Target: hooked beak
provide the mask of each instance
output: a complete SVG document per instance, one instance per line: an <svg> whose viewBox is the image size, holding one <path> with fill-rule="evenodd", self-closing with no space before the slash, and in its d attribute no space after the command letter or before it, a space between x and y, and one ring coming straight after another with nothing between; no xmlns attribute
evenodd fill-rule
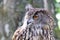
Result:
<svg viewBox="0 0 60 40"><path fill-rule="evenodd" d="M33 19L31 19L27 21L27 24L33 23Z"/></svg>
<svg viewBox="0 0 60 40"><path fill-rule="evenodd" d="M30 24L32 22L27 22L27 24Z"/></svg>

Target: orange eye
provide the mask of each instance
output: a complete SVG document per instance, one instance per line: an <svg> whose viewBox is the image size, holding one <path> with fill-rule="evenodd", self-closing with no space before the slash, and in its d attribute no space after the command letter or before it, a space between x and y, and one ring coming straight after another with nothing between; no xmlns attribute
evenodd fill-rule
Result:
<svg viewBox="0 0 60 40"><path fill-rule="evenodd" d="M37 19L39 17L36 15L32 17L35 19Z"/></svg>

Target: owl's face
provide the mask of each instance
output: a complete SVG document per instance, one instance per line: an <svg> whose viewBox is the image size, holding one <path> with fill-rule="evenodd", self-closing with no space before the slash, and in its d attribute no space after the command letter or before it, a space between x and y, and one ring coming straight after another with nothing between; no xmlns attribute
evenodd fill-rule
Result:
<svg viewBox="0 0 60 40"><path fill-rule="evenodd" d="M50 18L52 21L52 19L47 11L48 10L36 8L34 9L33 9L29 11L28 10L27 16L28 14L28 19L27 24L33 23L36 24L41 24L39 23L44 24L49 24L50 22Z"/></svg>
<svg viewBox="0 0 60 40"><path fill-rule="evenodd" d="M43 14L44 16L43 12L38 10L33 9L29 11L28 14L28 19L27 24L32 23L36 24L40 23L40 22L42 19Z"/></svg>

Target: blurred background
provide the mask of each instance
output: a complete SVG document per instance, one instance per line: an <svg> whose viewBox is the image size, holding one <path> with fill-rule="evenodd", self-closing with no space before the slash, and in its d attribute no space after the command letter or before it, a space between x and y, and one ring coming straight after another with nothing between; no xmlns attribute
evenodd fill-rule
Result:
<svg viewBox="0 0 60 40"><path fill-rule="evenodd" d="M29 3L33 5L33 7L38 8L44 8L48 9L51 13L52 17L53 15L54 21L54 35L56 39L56 40L60 40L60 0L0 0L0 40L11 40L12 36L14 32L18 27L22 25L23 19L24 16L26 11L25 10L26 3L27 4Z"/></svg>

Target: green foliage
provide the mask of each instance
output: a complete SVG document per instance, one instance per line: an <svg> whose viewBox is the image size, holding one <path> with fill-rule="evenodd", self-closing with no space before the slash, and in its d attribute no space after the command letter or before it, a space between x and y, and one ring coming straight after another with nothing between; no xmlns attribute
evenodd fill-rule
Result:
<svg viewBox="0 0 60 40"><path fill-rule="evenodd" d="M60 14L60 3L55 3L55 10L58 14L59 11Z"/></svg>
<svg viewBox="0 0 60 40"><path fill-rule="evenodd" d="M59 20L60 17L57 17L58 23L58 27L57 27L54 29L55 37L57 40L60 40L60 18ZM60 13L60 3L56 1L58 1L60 0L55 0L56 2L55 3L55 10L56 14Z"/></svg>
<svg viewBox="0 0 60 40"><path fill-rule="evenodd" d="M60 13L60 8L56 8L55 11L58 13Z"/></svg>
<svg viewBox="0 0 60 40"><path fill-rule="evenodd" d="M58 27L57 26L54 30L55 36L56 39L60 39L60 31Z"/></svg>

